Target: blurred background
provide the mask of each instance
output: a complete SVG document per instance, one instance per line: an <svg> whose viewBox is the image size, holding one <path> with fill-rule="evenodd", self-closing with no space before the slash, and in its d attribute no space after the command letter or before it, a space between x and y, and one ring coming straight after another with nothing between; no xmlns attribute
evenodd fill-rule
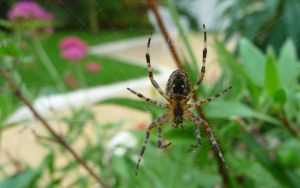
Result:
<svg viewBox="0 0 300 188"><path fill-rule="evenodd" d="M298 57L300 53L300 28L297 23L300 12L300 2L296 0L213 0L209 1L199 0L120 0L116 1L104 0L70 1L66 0L30 1L0 0L0 68L9 75L22 94L49 124L84 160L108 187L154 187L158 188L231 187L300 187L300 142L299 138L300 120L300 70ZM82 162L77 162L65 147L53 137L10 88L1 72L0 81L0 188L65 187L106 187L86 171ZM205 131L201 127L202 146L196 150L189 147L197 141L192 123L184 122L185 129L172 127L171 122L163 125L162 135L164 143L173 142L166 150L157 149L157 128L153 129L137 176L133 175L143 141L147 125L165 111L130 94L127 87L158 101L164 100L153 87L148 77L145 56L148 38L153 31L150 49L151 60L155 78L163 90L172 71L183 67L193 84L201 70L204 41L202 24L206 24L208 39L208 53L205 78L197 93L198 99L205 99L232 85L231 90L223 96L192 111L208 121L228 164L228 171L224 170L212 148ZM174 47L177 53L172 52L170 45Z"/></svg>

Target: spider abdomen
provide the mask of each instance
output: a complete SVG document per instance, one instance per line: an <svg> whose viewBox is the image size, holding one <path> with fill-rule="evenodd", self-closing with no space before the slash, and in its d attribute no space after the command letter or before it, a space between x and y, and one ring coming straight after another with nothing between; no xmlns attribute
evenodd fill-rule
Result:
<svg viewBox="0 0 300 188"><path fill-rule="evenodd" d="M181 124L183 121L183 110L179 104L177 104L174 109L173 112L174 119L174 123L177 125Z"/></svg>
<svg viewBox="0 0 300 188"><path fill-rule="evenodd" d="M170 103L168 107L168 116L172 122L176 125L175 127L180 124L183 123L184 119L188 112L189 106L187 103L187 99L179 96L175 97L171 97L171 99Z"/></svg>

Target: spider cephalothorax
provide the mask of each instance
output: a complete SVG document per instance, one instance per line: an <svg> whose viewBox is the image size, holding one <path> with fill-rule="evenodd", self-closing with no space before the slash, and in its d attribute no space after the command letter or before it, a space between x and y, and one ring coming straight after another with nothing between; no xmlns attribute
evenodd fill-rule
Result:
<svg viewBox="0 0 300 188"><path fill-rule="evenodd" d="M171 97L186 96L190 93L191 89L191 86L188 78L186 74L183 70L175 70L170 76L168 82L167 81L166 91L167 95Z"/></svg>
<svg viewBox="0 0 300 188"><path fill-rule="evenodd" d="M141 160L146 148L150 134L150 132L154 126L157 126L158 134L158 139L157 146L162 149L167 147L172 143L165 144L165 146L162 142L161 131L161 126L167 122L172 122L175 128L182 124L185 120L194 122L195 126L195 132L197 141L197 145L190 145L195 148L201 145L200 126L201 124L209 136L208 137L214 149L223 163L226 168L226 164L218 144L217 143L207 122L200 117L194 114L190 109L192 107L199 106L208 102L222 95L232 87L230 87L218 93L213 96L206 99L202 99L198 101L192 102L192 97L194 93L198 88L202 81L204 77L205 71L205 66L207 51L207 41L206 34L205 25L203 25L204 33L204 45L201 72L196 81L194 86L192 88L187 75L183 70L175 70L170 76L166 88L166 92L163 91L153 77L152 69L151 67L149 51L151 39L151 36L148 40L147 47L146 59L148 68L148 73L150 80L152 84L162 96L166 99L168 103L162 103L151 99L146 97L139 93L129 88L126 88L131 92L144 100L157 106L164 108L166 111L160 116L151 122L149 126L147 127L146 134L143 145L140 151L140 156L137 163L136 170L136 176L138 171Z"/></svg>

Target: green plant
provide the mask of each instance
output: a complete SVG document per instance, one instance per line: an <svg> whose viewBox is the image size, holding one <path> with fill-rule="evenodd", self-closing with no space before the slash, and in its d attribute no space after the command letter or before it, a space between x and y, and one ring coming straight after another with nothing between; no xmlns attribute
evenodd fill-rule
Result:
<svg viewBox="0 0 300 188"><path fill-rule="evenodd" d="M266 51L268 46L273 46L277 52L285 42L287 38L291 38L292 40L297 41L300 36L300 30L295 23L297 23L297 19L300 15L300 2L296 0L243 0L245 1L233 0L229 6L227 2L220 1L220 6L227 4L225 9L223 13L225 19L229 19L229 23L225 30L225 41L231 38L235 34L237 33L244 37L248 38L250 40L257 46L265 51ZM299 42L295 43L298 56L300 53L300 47Z"/></svg>
<svg viewBox="0 0 300 188"><path fill-rule="evenodd" d="M294 44L290 40L286 42L277 58L270 47L266 56L246 39L242 39L240 43L239 56L238 58L227 50L219 41L215 45L219 55L219 62L225 72L213 87L205 87L200 95L204 98L212 94L226 82L233 86L232 92L228 95L226 99L222 98L203 106L206 116L213 127L215 133L225 153L225 157L229 163L230 187L236 187L266 186L279 187L284 186L297 187L299 183L299 175L300 163L293 161L300 153L294 149L300 146L298 139L299 121L297 114L300 108L299 99L299 86L297 82L299 75L299 67ZM170 150L163 152L155 148L157 135L152 135L150 143L152 149L145 155L140 178L144 180L141 186L181 187L184 183L183 177L190 178L187 187L201 187L210 186L220 183L214 162L207 154L211 148L206 140L201 148L191 153L187 152L188 145L193 142L192 124L187 126L191 126L186 130L173 130L164 126L165 137L169 140L175 141ZM123 105L138 110L149 112L155 117L161 113L161 109L141 101L122 98L112 98L100 103L105 103ZM170 175L167 171L172 168L177 168L172 178L176 179L176 185L169 182ZM122 166L126 169L133 168L133 162L128 163L123 162ZM126 179L127 184L122 186L127 187L132 186L131 181ZM139 142L142 142L143 132L139 131ZM116 176L122 183L124 173ZM272 146L272 142L278 142L277 146ZM129 151L126 158L131 156ZM199 179L204 180L199 183ZM198 177L193 179L194 175Z"/></svg>
<svg viewBox="0 0 300 188"><path fill-rule="evenodd" d="M213 86L203 84L197 94L201 99L212 95L224 87L229 85L234 88L225 96L203 106L204 113L224 153L229 166L227 187L298 187L300 183L300 153L299 130L300 118L298 114L300 110L300 90L299 86L300 68L295 45L292 40L287 40L280 50L279 56L272 47L268 47L265 54L246 38L242 38L239 43L239 48L237 54L228 51L222 42L216 41L215 46L218 56L219 64L222 68L223 74ZM127 137L119 135L125 132L122 126L123 122L105 124L97 121L90 108L73 110L69 116L55 116L64 124L60 135L71 145L80 144L80 152L84 159L89 162L102 178L113 187L157 187L161 188L202 187L212 187L223 184L217 165L207 138L203 132L203 145L197 150L190 150L189 145L194 142L194 132L192 124L187 124L185 130L172 128L168 125L163 126L165 139L174 142L168 150L162 151L156 148L157 131L153 130L138 178L134 174L135 166L139 147L144 135L144 131L137 128L129 131L125 130ZM40 187L90 187L94 182L85 174L78 170L79 163L73 161L65 151L54 142L52 136L38 132L35 136L40 144L46 149L47 153L41 163L36 168L24 163L22 170L8 175L2 170L3 179L0 183L0 187L15 187L19 188ZM125 98L112 98L104 101L99 101L96 105L111 104L123 106L150 114L154 120L163 110L143 101ZM196 62L191 63L193 54L191 50L185 58L184 67L194 82L198 71L194 66ZM1 49L0 53L18 55L19 49L10 44ZM56 161L63 158L66 162L57 166ZM86 133L87 129L92 130L92 135ZM190 48L187 39L184 46ZM118 142L112 145L112 140L120 140ZM2 169L7 164L1 164ZM4 86L4 91L9 92Z"/></svg>

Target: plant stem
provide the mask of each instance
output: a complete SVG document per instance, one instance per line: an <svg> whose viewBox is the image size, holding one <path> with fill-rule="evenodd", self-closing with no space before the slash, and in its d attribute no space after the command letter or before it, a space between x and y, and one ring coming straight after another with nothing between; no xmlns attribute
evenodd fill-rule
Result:
<svg viewBox="0 0 300 188"><path fill-rule="evenodd" d="M85 87L87 86L86 81L83 70L84 70L83 67L82 63L84 62L80 62L74 65L75 67L76 76L78 79L81 87Z"/></svg>
<svg viewBox="0 0 300 188"><path fill-rule="evenodd" d="M15 57L11 66L12 68L12 76L15 82L20 83L21 90L25 92L24 93L25 96L30 98L31 100L32 96L30 94L28 87L27 88L26 83L22 82L22 79L18 71L16 70L18 69L13 67L15 66L17 67L19 63L22 63L20 58ZM21 48L22 39L22 35L20 31L18 30L16 30L15 33L14 37L15 37L16 46L19 48Z"/></svg>
<svg viewBox="0 0 300 188"><path fill-rule="evenodd" d="M90 28L92 33L97 34L99 31L99 22L98 17L96 0L88 0L88 1L87 5L88 3L89 20Z"/></svg>
<svg viewBox="0 0 300 188"><path fill-rule="evenodd" d="M59 90L63 91L66 89L60 76L54 65L52 63L43 46L39 38L37 37L33 37L33 43L38 56L39 56L39 58L49 73L52 79L55 83Z"/></svg>
<svg viewBox="0 0 300 188"><path fill-rule="evenodd" d="M74 158L91 176L101 185L106 188L110 188L109 187L98 175L86 162L83 158L82 159L71 146L57 133L54 130L42 116L38 113L33 106L29 101L21 92L15 83L10 77L6 71L0 67L0 74L8 84L16 97L26 105L33 114L41 123L59 144L67 150Z"/></svg>
<svg viewBox="0 0 300 188"><path fill-rule="evenodd" d="M187 50L192 62L194 66L198 71L198 67L196 58L194 54L191 46L188 40L188 39L187 35L182 26L180 23L179 15L178 14L175 7L173 0L167 0L167 3L171 14L173 19L174 19L177 29L178 28L180 35Z"/></svg>
<svg viewBox="0 0 300 188"><path fill-rule="evenodd" d="M292 134L290 135L292 135L296 138L300 137L299 136L298 131L291 126L287 118L283 116L281 116L280 119L285 128Z"/></svg>
<svg viewBox="0 0 300 188"><path fill-rule="evenodd" d="M12 77L15 82L19 83L19 87L20 87L23 92L24 90L24 95L29 98L31 99L32 97L30 94L30 93L27 86L26 85L22 80L22 79L18 71L14 69L13 71L12 69Z"/></svg>
<svg viewBox="0 0 300 188"><path fill-rule="evenodd" d="M175 48L174 44L162 20L160 15L159 14L156 1L148 0L149 4L149 8L151 9L155 16L157 22L165 40L168 46L173 57L178 68L183 70L184 67L183 66L181 62L177 52Z"/></svg>

